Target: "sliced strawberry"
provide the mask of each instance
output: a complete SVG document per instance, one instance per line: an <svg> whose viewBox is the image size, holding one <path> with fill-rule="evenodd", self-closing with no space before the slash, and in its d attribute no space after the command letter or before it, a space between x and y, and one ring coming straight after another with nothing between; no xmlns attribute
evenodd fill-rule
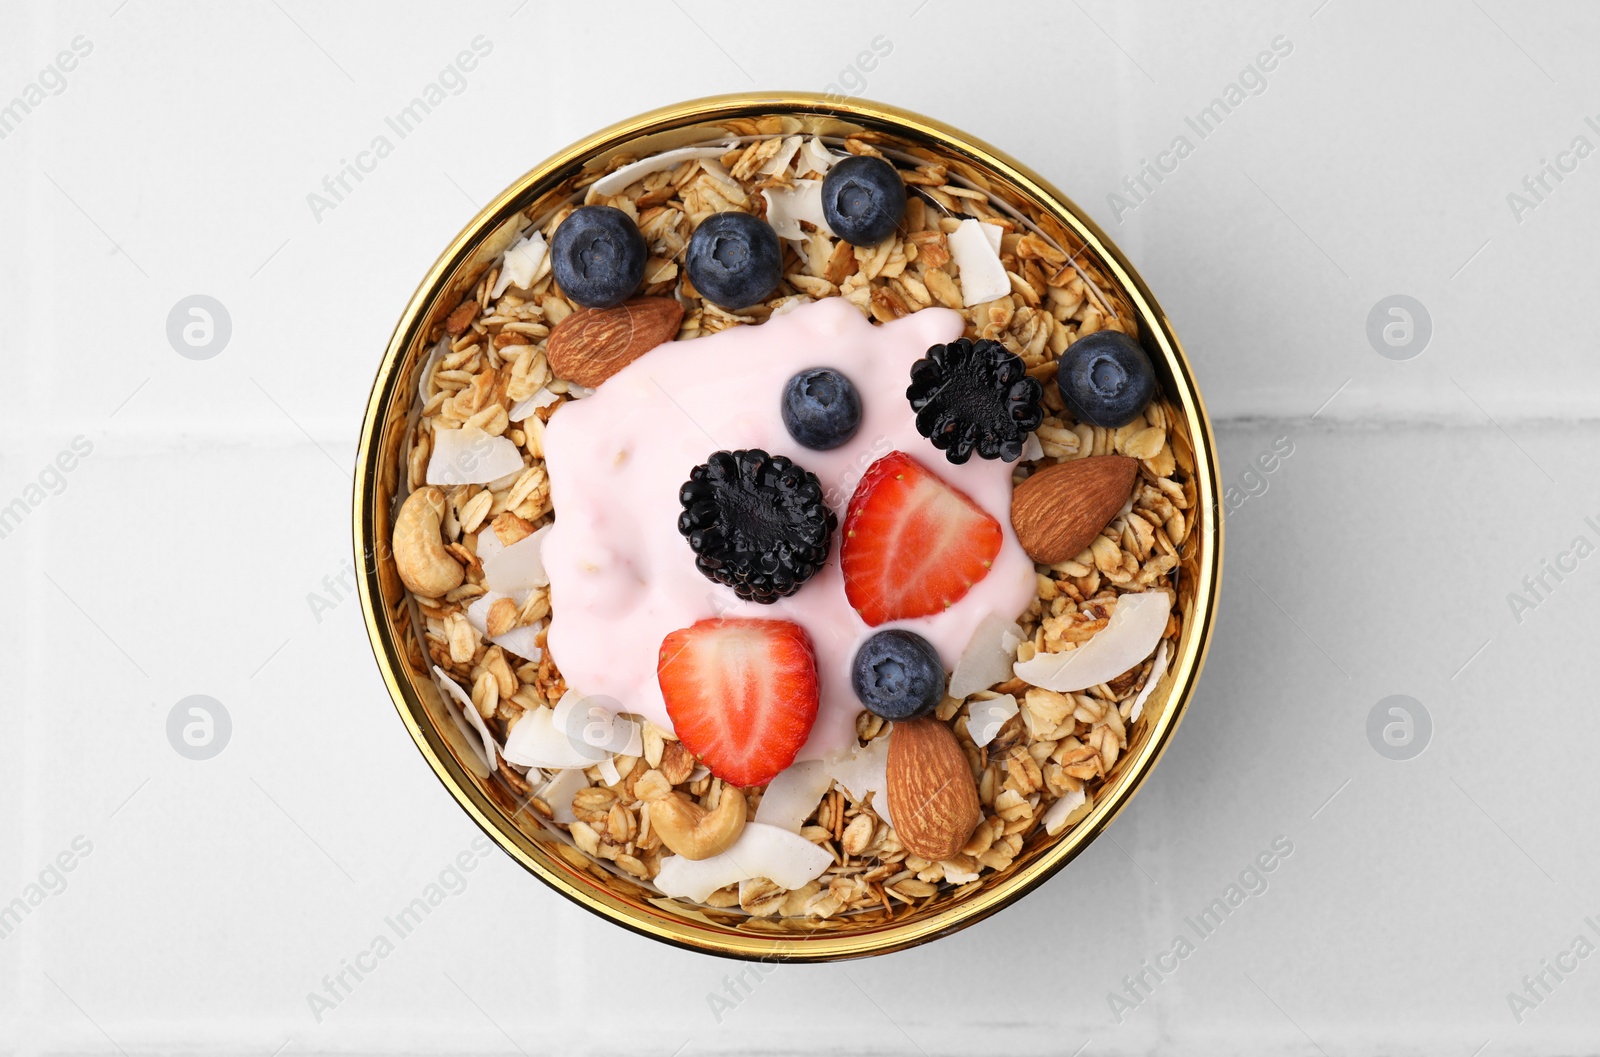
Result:
<svg viewBox="0 0 1600 1057"><path fill-rule="evenodd" d="M805 629L791 622L765 619L705 619L665 636L658 661L658 680L678 739L718 777L738 787L762 786L791 764L810 733L818 712L819 690L813 645Z"/></svg>
<svg viewBox="0 0 1600 1057"><path fill-rule="evenodd" d="M867 624L874 627L890 621L938 614L962 598L990 569L1003 541L1000 523L966 496L901 451L894 451L876 461L865 473L849 504L845 520L840 559L847 599Z"/></svg>

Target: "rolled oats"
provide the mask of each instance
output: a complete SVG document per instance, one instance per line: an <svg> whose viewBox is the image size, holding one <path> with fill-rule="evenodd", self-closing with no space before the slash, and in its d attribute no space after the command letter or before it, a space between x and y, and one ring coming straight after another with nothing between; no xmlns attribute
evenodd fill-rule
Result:
<svg viewBox="0 0 1600 1057"><path fill-rule="evenodd" d="M518 607L510 598L499 598L492 603L486 618L486 632L491 639L505 634L517 625Z"/></svg>
<svg viewBox="0 0 1600 1057"><path fill-rule="evenodd" d="M669 782L661 771L652 768L643 773L633 784L633 794L638 800L649 801L663 798L673 791L673 783Z"/></svg>
<svg viewBox="0 0 1600 1057"><path fill-rule="evenodd" d="M862 855L872 844L875 830L875 822L870 814L859 814L844 828L841 838L841 847L846 855L853 857Z"/></svg>
<svg viewBox="0 0 1600 1057"><path fill-rule="evenodd" d="M739 882L738 906L754 916L770 916L778 913L783 907L786 899L790 894L788 890L768 879L759 877Z"/></svg>
<svg viewBox="0 0 1600 1057"><path fill-rule="evenodd" d="M573 813L582 821L594 823L606 820L617 800L616 792L604 786L591 786L579 790L574 795L571 806Z"/></svg>

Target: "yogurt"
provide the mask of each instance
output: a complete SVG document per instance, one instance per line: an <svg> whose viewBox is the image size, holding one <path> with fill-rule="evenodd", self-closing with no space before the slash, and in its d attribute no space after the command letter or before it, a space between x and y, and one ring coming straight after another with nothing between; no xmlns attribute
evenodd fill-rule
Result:
<svg viewBox="0 0 1600 1057"><path fill-rule="evenodd" d="M951 671L978 625L991 613L1013 620L1035 597L1035 569L1010 528L1011 463L977 458L954 466L918 432L905 394L911 366L931 346L959 338L964 321L950 309L928 308L888 324L872 325L851 303L836 297L801 306L757 326L742 326L698 339L663 344L620 370L591 395L559 407L545 429L544 450L556 519L542 546L552 599L546 647L570 687L611 709L639 714L671 730L656 674L659 647L666 634L705 618L732 616L790 620L806 629L815 647L820 689L818 720L797 759L815 759L855 744L855 717L862 707L851 687L851 663L858 646L879 629L902 626L929 639ZM868 627L847 602L837 556L844 516L855 486L872 462L895 449L904 451L997 518L1004 540L990 571L963 598L940 614ZM787 456L817 476L840 523L828 561L797 593L767 606L743 600L698 572L690 545L677 531L678 491L693 469L715 451L748 448ZM780 402L789 377L814 366L837 369L854 383L862 400L862 422L853 440L831 451L811 451L792 441L781 419Z"/></svg>

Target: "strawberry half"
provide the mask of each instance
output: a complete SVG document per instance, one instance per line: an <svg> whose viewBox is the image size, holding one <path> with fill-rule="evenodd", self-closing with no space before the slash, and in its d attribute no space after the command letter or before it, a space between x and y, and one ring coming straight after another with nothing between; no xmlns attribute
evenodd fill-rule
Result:
<svg viewBox="0 0 1600 1057"><path fill-rule="evenodd" d="M818 711L819 689L813 645L805 629L790 621L728 617L703 620L665 636L658 661L658 681L679 741L721 779L738 787L762 786L791 764L810 733Z"/></svg>
<svg viewBox="0 0 1600 1057"><path fill-rule="evenodd" d="M959 600L988 573L1004 539L999 522L968 497L900 451L893 451L870 466L853 495L845 518L840 557L847 599L869 626L940 613Z"/></svg>

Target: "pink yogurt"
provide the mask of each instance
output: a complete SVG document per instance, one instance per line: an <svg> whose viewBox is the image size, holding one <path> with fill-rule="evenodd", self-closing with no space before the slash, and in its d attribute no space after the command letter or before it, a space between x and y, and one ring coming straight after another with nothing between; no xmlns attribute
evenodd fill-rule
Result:
<svg viewBox="0 0 1600 1057"><path fill-rule="evenodd" d="M671 729L655 673L659 647L666 634L712 616L746 616L794 621L806 629L815 644L820 685L819 716L799 759L813 759L854 744L854 721L862 706L851 688L850 669L857 647L876 630L863 622L846 600L838 559L839 532L827 564L794 595L767 606L748 602L698 572L688 542L677 532L678 491L694 467L718 449L758 448L784 455L816 474L842 525L852 493L864 470L888 451L900 449L970 497L999 521L1005 538L990 572L957 603L939 615L882 625L910 629L932 641L950 671L980 623L989 613L1015 619L1035 596L1034 567L1010 529L1011 464L978 458L953 466L917 432L905 394L911 366L930 346L960 337L963 322L955 311L931 307L886 325L873 325L841 297L795 308L758 326L742 326L695 340L666 343L620 370L589 397L562 405L545 429L544 449L557 518L542 547L553 607L546 645L569 685L585 695L610 697L624 710ZM790 376L811 367L833 367L854 381L863 403L862 424L852 442L826 453L802 448L789 436L780 416L780 397Z"/></svg>

